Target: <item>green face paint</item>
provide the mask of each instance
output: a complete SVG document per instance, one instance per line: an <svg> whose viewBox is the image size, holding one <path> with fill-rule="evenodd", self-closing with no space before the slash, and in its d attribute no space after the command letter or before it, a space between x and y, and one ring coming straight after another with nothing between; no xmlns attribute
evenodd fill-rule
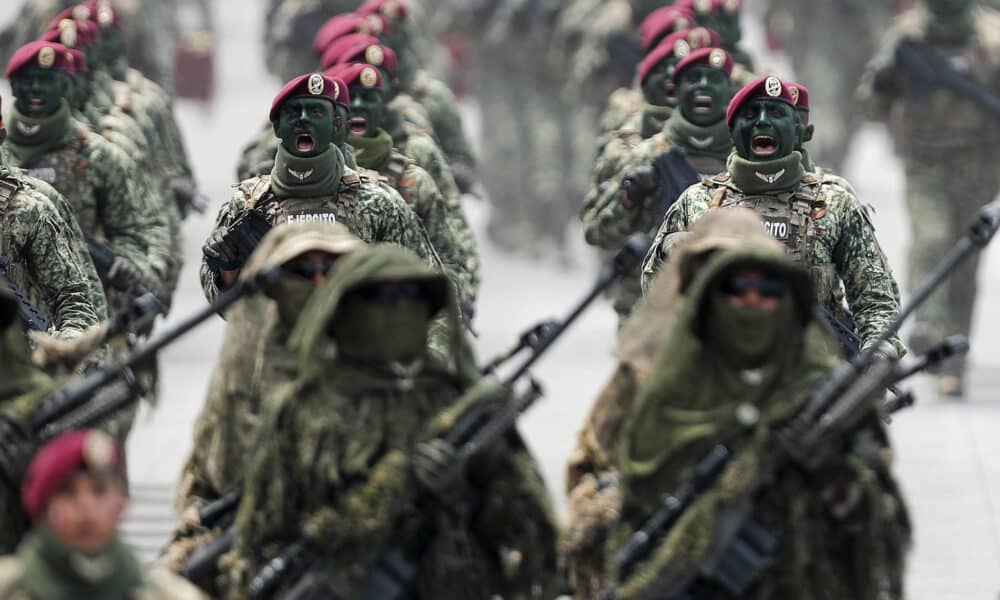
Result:
<svg viewBox="0 0 1000 600"><path fill-rule="evenodd" d="M349 134L349 130L348 126L350 114L347 108L338 104L334 106L334 128L333 141L334 145L341 147L345 144Z"/></svg>
<svg viewBox="0 0 1000 600"><path fill-rule="evenodd" d="M375 88L369 88L359 85L349 87L351 102L350 118L347 128L351 136L364 137L375 137L382 127L385 102L384 94L382 90Z"/></svg>
<svg viewBox="0 0 1000 600"><path fill-rule="evenodd" d="M69 95L69 76L60 71L38 67L26 67L17 71L11 79L11 86L17 108L24 115L33 118L41 118L50 116L58 110L62 99Z"/></svg>
<svg viewBox="0 0 1000 600"><path fill-rule="evenodd" d="M786 103L779 101L760 98L745 103L736 114L731 131L734 146L739 156L750 161L772 160L788 156L794 149L800 138L801 129L797 125L798 121L793 107Z"/></svg>
<svg viewBox="0 0 1000 600"><path fill-rule="evenodd" d="M663 61L650 72L642 86L643 95L647 103L658 106L674 107L678 105L677 87L670 78L677 61L671 58Z"/></svg>
<svg viewBox="0 0 1000 600"><path fill-rule="evenodd" d="M278 119L274 126L275 135L281 139L281 145L294 156L305 157L315 156L328 149L331 144L335 142L339 134L346 135L346 126L342 111L337 111L329 100L305 96L296 96L284 102L279 109Z"/></svg>
<svg viewBox="0 0 1000 600"><path fill-rule="evenodd" d="M707 126L717 123L725 118L726 111L732 96L732 84L725 72L708 66L694 66L684 71L679 79L677 92L682 113L689 122L701 126Z"/></svg>

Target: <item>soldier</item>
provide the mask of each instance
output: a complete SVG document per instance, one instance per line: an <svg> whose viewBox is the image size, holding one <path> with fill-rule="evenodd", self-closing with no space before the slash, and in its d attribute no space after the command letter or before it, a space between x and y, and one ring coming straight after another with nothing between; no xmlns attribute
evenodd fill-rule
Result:
<svg viewBox="0 0 1000 600"><path fill-rule="evenodd" d="M3 146L12 164L28 170L29 174L50 183L69 200L82 230L110 248L116 254L113 263L103 277L112 307L121 307L128 301L128 291L140 287L165 295L160 283L169 271L171 258L164 244L169 238L168 223L146 191L137 173L135 163L119 149L71 118L68 105L69 52L62 45L41 41L32 43L18 50L5 72L11 81L16 101L11 116L11 132Z"/></svg>
<svg viewBox="0 0 1000 600"><path fill-rule="evenodd" d="M617 597L625 600L680 597L717 598L731 597L712 576L744 558L755 562L757 549L727 561L736 549L736 539L721 532L735 507L746 501L754 523L775 541L763 571L749 583L745 598L815 598L902 599L905 555L910 543L910 525L904 500L890 470L891 451L879 418L868 419L818 466L794 461L788 467L775 457L782 447L774 442L775 431L800 411L836 366L835 344L814 308L816 294L807 271L794 263L776 240L766 244L745 242L712 254L691 281L671 332L657 352L651 375L640 388L622 429L617 448L622 494L621 517L609 548L613 553L660 507L663 494L676 492L692 479L694 468L716 444L724 444L732 456L721 472L691 504L649 556L637 564L628 580L617 575ZM758 488L761 476L778 460L773 477ZM746 576L747 563L738 562L736 578Z"/></svg>
<svg viewBox="0 0 1000 600"><path fill-rule="evenodd" d="M739 45L742 39L741 16L743 0L681 0L676 4L680 8L685 9L692 13L697 24L716 32L720 35L723 48L731 54L736 64L749 73L755 72L757 68L753 59L749 53ZM737 81L741 81L743 76L738 76Z"/></svg>
<svg viewBox="0 0 1000 600"><path fill-rule="evenodd" d="M897 152L901 155L905 169L906 199L911 219L912 238L908 259L908 285L916 288L973 219L980 206L993 199L1000 188L1000 175L989 159L1000 141L1000 121L994 105L1000 89L996 75L1000 60L1000 16L992 9L974 6L972 0L927 0L899 18L887 35L881 51L869 65L858 92L870 118L888 122ZM919 308L910 341L916 350L924 350L945 334L970 333L977 286L978 255L965 263L937 294ZM957 360L943 366L936 383L940 394L961 397L964 390L965 361ZM993 107L944 82L958 78L971 82L993 100ZM905 49L930 63L931 67L911 68L902 53Z"/></svg>
<svg viewBox="0 0 1000 600"><path fill-rule="evenodd" d="M2 270L8 281L18 287L27 297L38 303L36 307L48 318L52 332L67 335L77 334L106 317L106 302L102 288L91 284L97 277L78 228L70 225L57 210L54 203L38 188L43 185L47 192L65 204L65 200L49 186L12 171L2 152L0 153L0 236L0 260L7 261ZM0 119L0 144L8 134Z"/></svg>
<svg viewBox="0 0 1000 600"><path fill-rule="evenodd" d="M296 379L296 358L285 345L301 310L315 288L323 283L343 256L364 244L341 224L315 222L296 225L280 224L268 233L252 256L241 276L249 279L272 265L284 265L276 284L264 290L265 296L245 299L227 312L227 327L219 360L214 369L207 398L195 426L193 450L186 460L178 486L177 503L183 521L175 532L174 541L165 551L166 563L179 572L190 553L209 539L196 517L196 511L227 493L241 481L260 426L276 408L280 391Z"/></svg>
<svg viewBox="0 0 1000 600"><path fill-rule="evenodd" d="M347 87L343 82L317 73L311 73L292 79L275 97L269 115L275 134L281 141L271 174L239 182L231 200L220 209L213 231L204 245L201 278L204 293L210 301L235 281L247 257L229 229L241 216L256 213L272 225L281 222L341 222L355 235L367 242L393 242L413 250L431 264L437 266L437 259L418 218L404 202L394 199L374 181L346 166L342 152L333 144L335 136L346 134L347 124L344 118L350 105Z"/></svg>
<svg viewBox="0 0 1000 600"><path fill-rule="evenodd" d="M657 354L670 332L690 282L713 253L743 242L768 242L768 237L757 214L745 208L728 208L713 211L697 222L688 236L679 236L668 263L655 281L644 302L624 324L614 352L619 362L614 372L597 397L586 418L567 466L566 486L567 500L567 518L561 543L576 600L587 600L598 597L605 583L605 545L608 535L620 514L621 496L619 487L611 485L618 477L616 447L624 420L632 409L638 388L652 375Z"/></svg>
<svg viewBox="0 0 1000 600"><path fill-rule="evenodd" d="M315 59L310 44L324 22L335 15L352 11L359 6L362 0L278 0L272 3L264 22L264 41L266 65L269 73L284 81L288 81L302 73L315 69Z"/></svg>
<svg viewBox="0 0 1000 600"><path fill-rule="evenodd" d="M123 452L110 437L101 432L78 430L61 435L44 446L33 459L23 484L23 506L35 521L35 530L19 545L16 555L0 560L0 596L14 600L32 600L66 598L148 598L152 600L182 600L204 598L191 584L161 569L143 569L134 553L118 538L118 525L128 505Z"/></svg>
<svg viewBox="0 0 1000 600"><path fill-rule="evenodd" d="M687 188L668 211L643 264L643 285L645 290L663 262L670 245L669 235L687 230L708 211L721 206L746 206L761 214L770 233L785 244L797 263L810 270L820 305L844 323L852 318L862 348L874 343L878 335L897 313L899 304L898 289L887 260L879 245L867 210L850 191L832 181L823 181L803 168L801 154L794 150L801 130L790 88L776 77L765 77L747 85L730 102L726 117L735 151L730 157L725 172ZM903 345L894 339L892 344L883 344L876 350L890 357L902 353Z"/></svg>
<svg viewBox="0 0 1000 600"><path fill-rule="evenodd" d="M609 251L622 247L627 236L639 232L653 233L662 221L667 208L676 201L678 195L691 184L724 171L732 145L725 119L727 106L732 97L732 58L721 48L702 48L692 52L680 61L672 71L671 78L679 99L679 108L673 111L661 132L640 143L630 152L620 154L617 164L607 166L616 175L591 190L581 215L586 242ZM628 316L641 295L641 270L618 284L614 305L621 319Z"/></svg>
<svg viewBox="0 0 1000 600"><path fill-rule="evenodd" d="M461 239L474 239L460 206L457 211L447 203L428 173L407 156L394 147L393 138L381 127L384 113L384 81L378 69L371 65L357 63L350 65L343 65L329 72L335 77L341 79L348 85L352 101L347 143L353 148L359 167L376 173L379 178L397 191L419 216L432 244L457 290L463 315L472 317L478 290L478 255L474 246L471 253L463 247ZM457 234L461 227L465 235L461 237Z"/></svg>
<svg viewBox="0 0 1000 600"><path fill-rule="evenodd" d="M408 592L422 598L552 598L555 594L555 528L547 495L534 461L516 434L505 438L504 447L478 459L461 476L451 480L442 473L456 450L440 436L475 402L502 402L510 390L493 382L481 382L465 348L467 344L446 277L431 273L411 254L385 246L357 250L345 259L303 310L289 344L299 357L299 378L282 403L267 435L255 453L237 518L235 598L244 597L250 578L305 530L309 532L320 558L319 572L332 579L341 578L339 597L356 598L382 551L395 544L428 543L418 560L415 587ZM447 354L428 353L428 329L435 315L443 316L449 346ZM405 509L399 502L420 488L434 499L415 511ZM483 502L458 508L466 487ZM430 532L422 526L425 515L433 525Z"/></svg>

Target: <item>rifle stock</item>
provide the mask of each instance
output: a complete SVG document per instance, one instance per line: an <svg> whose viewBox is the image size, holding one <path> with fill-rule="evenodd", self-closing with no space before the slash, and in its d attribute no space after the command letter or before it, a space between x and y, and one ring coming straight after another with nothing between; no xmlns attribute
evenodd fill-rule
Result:
<svg viewBox="0 0 1000 600"><path fill-rule="evenodd" d="M4 256L0 258L0 281L7 286L17 301L19 306L18 311L19 317L23 325L26 330L42 331L47 331L50 325L49 319L37 309L27 297L22 290L19 289L10 278L8 270L11 262L8 257Z"/></svg>

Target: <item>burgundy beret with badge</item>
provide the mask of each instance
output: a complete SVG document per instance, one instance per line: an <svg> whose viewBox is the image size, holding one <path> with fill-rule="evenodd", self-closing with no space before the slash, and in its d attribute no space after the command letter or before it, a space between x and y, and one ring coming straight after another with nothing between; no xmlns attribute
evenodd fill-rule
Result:
<svg viewBox="0 0 1000 600"><path fill-rule="evenodd" d="M366 88L384 89L383 84L383 78L379 69L371 65L364 63L351 63L336 65L329 69L325 72L328 76L342 80L348 87L353 86L360 86Z"/></svg>
<svg viewBox="0 0 1000 600"><path fill-rule="evenodd" d="M726 121L730 127L738 111L747 102L761 98L766 99L780 101L788 104L794 108L796 103L789 86L776 77L770 76L760 78L747 85L734 95L727 109Z"/></svg>
<svg viewBox="0 0 1000 600"><path fill-rule="evenodd" d="M690 12L685 9L674 6L667 6L655 10L648 15L640 25L639 32L643 51L647 53L656 47L661 40L669 34L690 28L693 23L693 17Z"/></svg>
<svg viewBox="0 0 1000 600"><path fill-rule="evenodd" d="M383 22L378 16L362 16L355 13L345 13L333 17L327 20L321 27L314 38L313 47L314 53L318 56L322 56L327 48L335 41L344 36L355 34L364 34L376 36L381 35L383 31Z"/></svg>
<svg viewBox="0 0 1000 600"><path fill-rule="evenodd" d="M645 57L640 65L639 74L640 86L653 70L664 61L672 57L679 61L684 59L695 49L718 46L721 42L719 35L715 32L702 27L672 33L660 42L658 46Z"/></svg>
<svg viewBox="0 0 1000 600"><path fill-rule="evenodd" d="M688 10L697 16L705 16L711 14L727 13L734 14L741 11L743 2L742 0L682 0L676 4Z"/></svg>
<svg viewBox="0 0 1000 600"><path fill-rule="evenodd" d="M689 68L695 66L707 66L725 72L726 76L731 76L734 66L734 62L730 54L723 49L719 48L701 48L692 51L689 55L678 62L674 69L672 76L673 81L676 83L683 72Z"/></svg>
<svg viewBox="0 0 1000 600"><path fill-rule="evenodd" d="M350 103L348 90L343 81L320 73L309 73L297 77L286 84L273 100L269 114L269 118L272 123L276 122L280 105L285 101L293 97L304 96L327 99L334 103L349 108Z"/></svg>
<svg viewBox="0 0 1000 600"><path fill-rule="evenodd" d="M102 28L112 27L120 29L121 25L120 18L111 1L109 0L90 0L84 4L90 12L90 20L96 23Z"/></svg>
<svg viewBox="0 0 1000 600"><path fill-rule="evenodd" d="M38 518L45 509L52 494L57 490L74 474L79 471L109 472L124 477L126 468L124 455L121 449L109 435L95 430L75 430L60 435L43 446L35 455L27 471L22 487L22 503L25 509L32 518Z"/></svg>
<svg viewBox="0 0 1000 600"><path fill-rule="evenodd" d="M807 112L810 110L809 95L809 90L801 84L794 82L786 81L785 84L788 88L797 110Z"/></svg>
<svg viewBox="0 0 1000 600"><path fill-rule="evenodd" d="M391 23L405 21L409 15L409 8L408 3L403 0L366 0L355 12L359 15L364 16L376 14L380 16Z"/></svg>
<svg viewBox="0 0 1000 600"><path fill-rule="evenodd" d="M52 69L71 74L73 70L72 59L66 47L59 43L37 40L24 45L15 52L7 66L5 76L9 78L22 68L29 66L36 66L46 69Z"/></svg>
<svg viewBox="0 0 1000 600"><path fill-rule="evenodd" d="M324 70L338 64L357 62L362 62L382 68L393 74L398 64L397 56L392 49L384 45L374 36L363 34L351 34L335 40L324 51L321 63Z"/></svg>
<svg viewBox="0 0 1000 600"><path fill-rule="evenodd" d="M72 74L84 72L88 71L88 64L85 55L81 51L74 48L69 48L68 51L72 59Z"/></svg>

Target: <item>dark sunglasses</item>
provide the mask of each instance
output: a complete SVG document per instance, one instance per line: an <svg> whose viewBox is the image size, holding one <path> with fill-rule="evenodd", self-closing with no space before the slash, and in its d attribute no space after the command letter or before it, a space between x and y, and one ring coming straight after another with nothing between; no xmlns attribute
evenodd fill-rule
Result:
<svg viewBox="0 0 1000 600"><path fill-rule="evenodd" d="M318 275L326 276L333 266L335 260L333 259L316 262L303 258L299 258L290 261L285 264L283 268L285 272L299 276L311 281Z"/></svg>
<svg viewBox="0 0 1000 600"><path fill-rule="evenodd" d="M375 304L391 304L399 301L399 300L420 298L424 296L423 289L419 284L410 282L402 282L400 283L386 283L368 286L358 289L356 292L364 301Z"/></svg>
<svg viewBox="0 0 1000 600"><path fill-rule="evenodd" d="M760 278L750 278L742 276L733 276L722 281L720 289L724 294L732 296L744 296L751 290L755 290L761 296L767 298L777 298L781 297L785 289L785 284L781 281L770 277Z"/></svg>

